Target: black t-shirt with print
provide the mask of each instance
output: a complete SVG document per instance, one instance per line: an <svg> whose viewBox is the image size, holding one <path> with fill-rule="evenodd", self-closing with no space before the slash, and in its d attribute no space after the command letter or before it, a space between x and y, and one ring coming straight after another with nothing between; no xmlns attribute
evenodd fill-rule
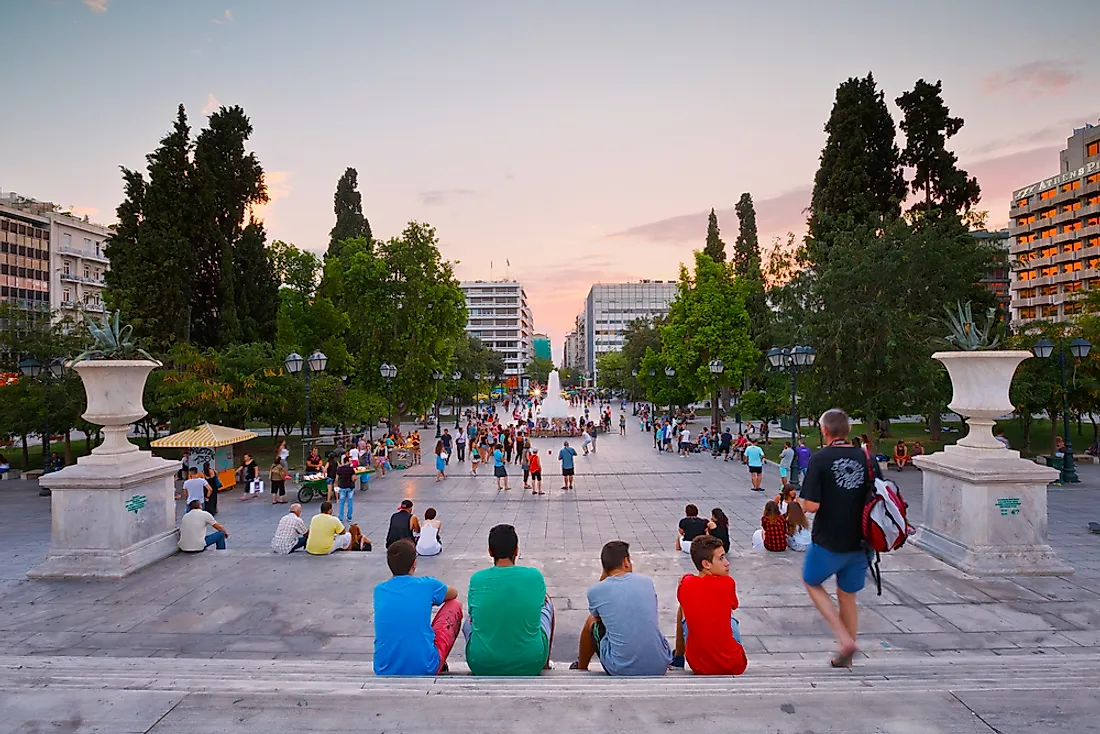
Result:
<svg viewBox="0 0 1100 734"><path fill-rule="evenodd" d="M699 516L694 517L684 517L679 524L679 528L684 531L684 540L692 540L698 536L706 534L708 522Z"/></svg>
<svg viewBox="0 0 1100 734"><path fill-rule="evenodd" d="M801 498L820 504L812 528L813 543L827 550L841 553L861 550L862 532L862 515L869 488L868 472L870 467L878 476L879 472L876 464L869 464L867 456L861 449L850 446L828 446L818 451L811 457L800 494Z"/></svg>

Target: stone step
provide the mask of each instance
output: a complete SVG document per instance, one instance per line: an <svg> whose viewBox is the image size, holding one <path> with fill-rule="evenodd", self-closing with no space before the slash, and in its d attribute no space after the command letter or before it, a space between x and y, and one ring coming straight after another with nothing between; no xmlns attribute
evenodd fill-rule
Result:
<svg viewBox="0 0 1100 734"><path fill-rule="evenodd" d="M1036 656L958 656L951 659L897 655L887 659L868 659L851 670L832 670L823 663L755 659L741 677L705 678L674 670L663 678L617 679L602 675L595 664L588 673L567 670L565 663L537 678L475 678L462 663L453 664L451 674L433 678L385 678L372 675L370 656L355 661L119 658L57 657L0 657L0 690L55 688L103 690L130 690L202 693L316 693L358 695L368 691L386 696L411 693L454 696L535 697L611 696L624 697L713 695L720 692L763 695L768 693L866 691L870 689L891 692L1042 690L1090 688L1100 673L1100 661L1087 656L1059 659Z"/></svg>

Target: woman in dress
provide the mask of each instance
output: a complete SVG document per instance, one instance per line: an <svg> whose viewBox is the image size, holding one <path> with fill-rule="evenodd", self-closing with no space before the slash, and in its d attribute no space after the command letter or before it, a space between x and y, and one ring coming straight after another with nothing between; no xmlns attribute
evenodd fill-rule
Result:
<svg viewBox="0 0 1100 734"><path fill-rule="evenodd" d="M443 440L437 440L437 442L434 453L435 453L435 462L437 473L435 480L437 482L446 478L445 472L446 464L446 459L444 455Z"/></svg>
<svg viewBox="0 0 1100 734"><path fill-rule="evenodd" d="M218 476L211 468L209 462L204 462L203 467L203 476L211 490L205 499L203 509L213 515L217 515L217 509L218 493L223 485Z"/></svg>
<svg viewBox="0 0 1100 734"><path fill-rule="evenodd" d="M440 555L442 548L440 535L441 523L437 518L436 509L430 507L425 511L424 521L420 523L420 533L416 544L417 554L421 556L431 556Z"/></svg>

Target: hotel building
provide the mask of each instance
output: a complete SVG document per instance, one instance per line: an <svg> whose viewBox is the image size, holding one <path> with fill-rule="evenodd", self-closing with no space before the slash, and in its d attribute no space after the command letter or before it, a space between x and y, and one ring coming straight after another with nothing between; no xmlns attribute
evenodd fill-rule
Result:
<svg viewBox="0 0 1100 734"><path fill-rule="evenodd" d="M667 316L670 304L676 296L677 281L643 280L638 282L593 285L586 299L585 323L585 371L588 378L595 379L597 358L603 353L622 350L626 331L633 321L640 318L650 319Z"/></svg>
<svg viewBox="0 0 1100 734"><path fill-rule="evenodd" d="M467 281L459 284L465 295L468 317L466 329L467 333L480 339L485 346L501 354L505 364L505 376L510 387L522 387L520 379L534 355L533 334L533 316L523 285L515 281Z"/></svg>

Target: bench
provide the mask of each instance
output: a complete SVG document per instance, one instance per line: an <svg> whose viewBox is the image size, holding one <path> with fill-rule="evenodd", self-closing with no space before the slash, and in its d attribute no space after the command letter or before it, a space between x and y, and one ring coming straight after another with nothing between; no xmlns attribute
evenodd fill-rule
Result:
<svg viewBox="0 0 1100 734"><path fill-rule="evenodd" d="M34 469L23 472L23 477L30 479L36 479L42 476L45 472L41 469Z"/></svg>

